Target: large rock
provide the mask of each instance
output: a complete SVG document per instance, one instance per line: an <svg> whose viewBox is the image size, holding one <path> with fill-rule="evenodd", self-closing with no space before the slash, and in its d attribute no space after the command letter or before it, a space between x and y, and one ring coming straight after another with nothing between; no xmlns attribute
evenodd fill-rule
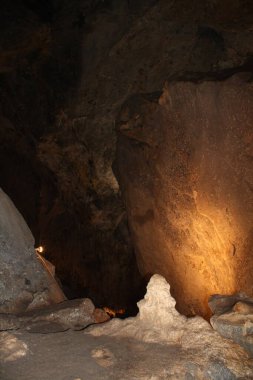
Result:
<svg viewBox="0 0 253 380"><path fill-rule="evenodd" d="M207 303L210 294L233 294L242 291L252 296L252 280L253 262L251 257L253 233L252 225L253 215L252 190L253 186L252 156L253 86L247 79L247 75L238 75L224 81L216 82L180 82L168 84L162 94L137 95L129 99L122 108L118 120L118 142L116 168L118 177L127 209L129 224L141 274L148 276L153 273L160 273L170 282L172 291L177 301L178 309L186 315L196 314L209 317L210 313Z"/></svg>
<svg viewBox="0 0 253 380"><path fill-rule="evenodd" d="M46 308L26 312L18 315L6 314L0 314L0 331L21 329L25 329L30 332L37 332L44 333L64 331L69 329L80 330L91 324L104 322L111 318L101 309L95 309L95 307L90 299L77 299L75 300L68 300L56 305L53 305Z"/></svg>
<svg viewBox="0 0 253 380"><path fill-rule="evenodd" d="M214 329L219 332L220 335L226 338L230 339L239 344L247 350L252 357L253 355L253 314L243 314L235 312L231 312L221 315L214 315L210 321Z"/></svg>
<svg viewBox="0 0 253 380"><path fill-rule="evenodd" d="M252 357L253 355L253 299L241 294L237 294L235 295L214 295L210 297L208 304L214 314L210 320L211 324L215 330L219 332L221 336L232 340L239 344L247 350Z"/></svg>
<svg viewBox="0 0 253 380"><path fill-rule="evenodd" d="M170 294L170 286L162 276L158 275L154 275L151 279L147 287L147 292L143 300L138 303L139 313L135 318L129 318L124 320L118 319L114 319L104 325L90 326L86 332L96 337L103 336L110 336L122 338L126 338L126 342L131 338L136 340L135 347L139 347L141 342L146 342L153 343L154 352L157 345L162 344L166 347L176 345L178 354L174 364L173 371L170 367L170 372L172 372L171 379L205 379L210 380L229 379L251 379L253 374L253 368L246 352L239 346L231 341L223 338L201 317L186 318L178 313L175 308L175 301ZM183 366L183 373L188 372L188 377L182 375L181 371Z"/></svg>
<svg viewBox="0 0 253 380"><path fill-rule="evenodd" d="M0 188L0 312L17 313L25 310L60 302L66 299L56 281L49 271L46 270L38 259L34 249L34 239L30 231L23 218L6 194Z"/></svg>
<svg viewBox="0 0 253 380"><path fill-rule="evenodd" d="M253 302L238 301L233 308L233 312L234 311L240 314L246 314L244 315L252 314L253 316Z"/></svg>
<svg viewBox="0 0 253 380"><path fill-rule="evenodd" d="M253 299L248 297L243 294L227 295L223 295L215 294L210 297L208 301L208 305L212 312L214 314L218 315L223 314L229 311L232 311L232 308L236 311L240 313L244 310L248 310L253 307ZM248 314L251 312L246 312L244 313Z"/></svg>
<svg viewBox="0 0 253 380"><path fill-rule="evenodd" d="M240 300L240 295L223 295L215 294L210 297L208 301L208 305L211 310L213 314L219 315L229 311L231 311L232 307Z"/></svg>

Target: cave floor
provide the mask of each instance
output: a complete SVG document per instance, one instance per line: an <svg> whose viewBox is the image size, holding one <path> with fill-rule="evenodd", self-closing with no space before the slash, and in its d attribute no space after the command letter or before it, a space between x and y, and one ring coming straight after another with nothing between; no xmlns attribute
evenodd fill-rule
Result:
<svg viewBox="0 0 253 380"><path fill-rule="evenodd" d="M46 334L34 334L20 331L0 332L0 380L81 380L118 379L122 380L127 379L131 380L138 379L194 379L190 373L194 364L194 352L189 353L174 345L166 346L158 344L141 342L130 338L118 338L105 336L95 337L87 334L83 331L70 331Z"/></svg>

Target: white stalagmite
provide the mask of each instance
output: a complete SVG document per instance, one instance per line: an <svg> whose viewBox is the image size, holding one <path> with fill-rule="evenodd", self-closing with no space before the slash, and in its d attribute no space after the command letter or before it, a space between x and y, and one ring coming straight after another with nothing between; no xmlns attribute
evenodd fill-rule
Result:
<svg viewBox="0 0 253 380"><path fill-rule="evenodd" d="M150 279L144 299L138 303L139 311L138 316L124 320L118 319L114 319L107 323L99 326L92 326L85 332L96 336L100 336L104 335L125 338L134 338L139 341L173 346L176 345L182 350L186 358L185 367L192 361L199 368L200 378L213 379L250 379L252 375L252 366L246 352L238 345L229 340L222 338L217 332L213 330L209 323L199 316L188 318L179 314L175 308L176 302L170 293L170 286L167 282L161 275L155 274ZM175 357L175 371L180 371L180 367L183 365L181 359Z"/></svg>

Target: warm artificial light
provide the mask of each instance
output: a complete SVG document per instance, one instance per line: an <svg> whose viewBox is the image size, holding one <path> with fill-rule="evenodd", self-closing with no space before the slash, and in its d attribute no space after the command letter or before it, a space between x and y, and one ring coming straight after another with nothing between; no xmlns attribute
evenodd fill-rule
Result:
<svg viewBox="0 0 253 380"><path fill-rule="evenodd" d="M40 254L42 254L44 251L44 247L42 246L38 246L40 247L35 248L36 252Z"/></svg>
<svg viewBox="0 0 253 380"><path fill-rule="evenodd" d="M125 309L122 309L114 310L108 307L103 307L103 310L112 318L116 317L118 315L123 315L125 313Z"/></svg>

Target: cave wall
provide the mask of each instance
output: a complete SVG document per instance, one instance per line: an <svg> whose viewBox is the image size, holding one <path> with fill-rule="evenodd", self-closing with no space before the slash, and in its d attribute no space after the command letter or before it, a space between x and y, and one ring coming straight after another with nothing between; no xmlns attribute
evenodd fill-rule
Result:
<svg viewBox="0 0 253 380"><path fill-rule="evenodd" d="M196 83L188 82L168 83L161 96L153 95L141 95L130 98L122 108L118 123L119 136L118 140L117 163L120 182L128 213L128 218L141 272L145 277L156 272L166 277L177 300L177 306L182 313L190 315L195 314L209 316L208 299L212 294L228 294L243 292L252 296L253 292L252 272L253 268L252 252L253 234L252 224L253 216L252 190L253 186L252 154L253 142L252 128L253 118L253 84L251 74L233 76L227 80L218 82L206 81Z"/></svg>
<svg viewBox="0 0 253 380"><path fill-rule="evenodd" d="M46 1L43 5L33 0L3 0L0 18L0 103L1 107L0 150L1 161L0 184L10 196L29 224L37 243L45 246L47 256L56 266L57 273L63 282L73 288L75 294L91 296L98 304L111 304L122 306L122 300L128 298L129 305L138 298L142 288L142 282L136 267L134 250L129 235L125 206L118 183L112 169L116 145L115 120L118 111L127 98L134 94L161 91L165 80L197 80L201 78L223 79L238 71L252 70L252 2L239 0L225 1L188 2L184 0L171 1L159 0L105 0Z"/></svg>
<svg viewBox="0 0 253 380"><path fill-rule="evenodd" d="M32 0L22 1L3 1L1 15L0 102L1 106L0 153L0 180L2 188L8 193L24 217L35 236L36 244L44 246L46 257L56 265L56 272L63 284L65 290L70 297L87 296L92 298L96 304L117 307L136 308L136 302L142 294L143 285L138 270L133 249L129 239L128 226L122 202L118 193L118 185L109 166L113 153L107 150L107 162L103 164L97 145L102 146L104 137L98 125L94 127L93 134L97 144L92 146L86 135L86 125L76 129L76 122L85 119L86 108L91 106L88 102L81 107L81 115L74 115L75 107L80 104L79 87L83 85L85 94L89 76L96 65L107 52L114 40L120 38L116 30L125 30L141 9L152 5L152 1L141 1L138 6L131 4L131 12L123 19L124 11L130 6L127 2L101 1L48 1L42 5ZM102 40L88 43L84 52L85 39L90 35ZM111 38L102 33L112 24ZM98 173L95 164L96 159L103 170ZM96 25L103 24L103 18L105 22L98 34ZM110 186L104 184L109 177ZM108 134L113 139L111 130ZM116 20L119 12L120 19Z"/></svg>

